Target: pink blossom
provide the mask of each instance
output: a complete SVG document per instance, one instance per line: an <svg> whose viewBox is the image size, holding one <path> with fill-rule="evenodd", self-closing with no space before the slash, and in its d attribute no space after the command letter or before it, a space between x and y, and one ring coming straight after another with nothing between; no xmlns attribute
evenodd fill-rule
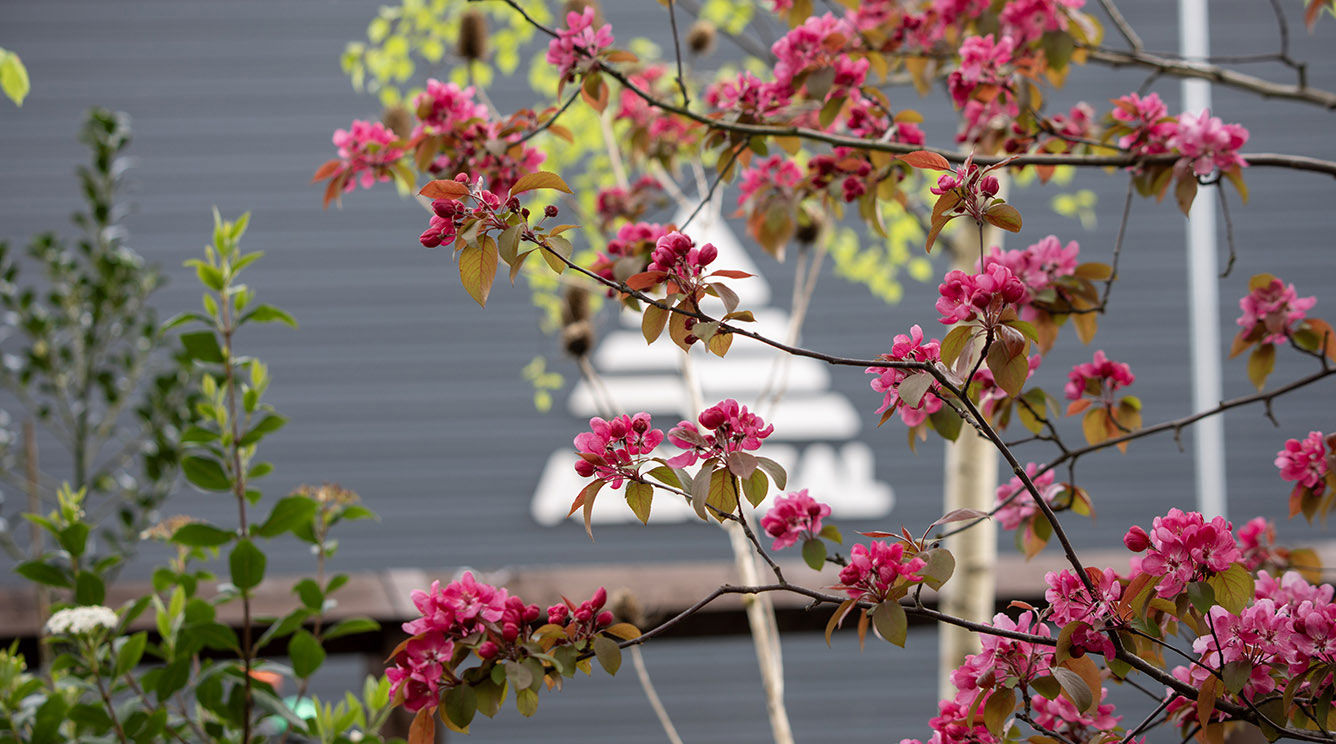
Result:
<svg viewBox="0 0 1336 744"><path fill-rule="evenodd" d="M1099 598L1094 602L1077 574L1069 570L1046 573L1045 580L1048 585L1045 596L1052 610L1051 620L1060 626L1075 622L1086 622L1090 627L1078 627L1072 636L1073 647L1105 655L1114 654L1115 648L1103 629L1118 623L1109 621L1115 617L1113 607L1122 594L1122 587L1115 572L1107 568L1099 574L1088 572Z"/></svg>
<svg viewBox="0 0 1336 744"><path fill-rule="evenodd" d="M998 487L995 495L998 506L994 515L1003 529L1010 530L1020 527L1023 522L1033 516L1039 510L1032 496L1018 476L1013 476L1007 484ZM1025 471L1045 501L1051 505L1064 488L1064 484L1055 483L1055 471L1049 470L1037 476L1038 464L1032 462L1026 464Z"/></svg>
<svg viewBox="0 0 1336 744"><path fill-rule="evenodd" d="M1167 107L1155 92L1143 98L1135 92L1114 100L1113 119L1131 131L1118 138L1118 146L1137 155L1153 155L1169 152L1169 141L1175 136L1178 125L1176 120L1167 117Z"/></svg>
<svg viewBox="0 0 1336 744"><path fill-rule="evenodd" d="M786 195L803 180L802 170L792 161L781 155L775 155L756 161L743 171L739 186L738 205L743 205L757 193L766 188L776 188Z"/></svg>
<svg viewBox="0 0 1336 744"><path fill-rule="evenodd" d="M1284 343L1306 316L1306 312L1316 304L1316 297L1299 298L1293 284L1287 286L1279 279L1273 277L1267 284L1253 289L1238 302L1243 314L1235 321L1244 331L1245 335L1260 334L1262 343Z"/></svg>
<svg viewBox="0 0 1336 744"><path fill-rule="evenodd" d="M590 418L591 431L582 433L575 437L574 444L582 458L575 463L575 469L581 477L596 477L609 483L613 489L619 488L625 478L637 478L639 462L648 455L665 439L662 430L653 429L650 414L641 411L633 416L625 415L606 421L598 417Z"/></svg>
<svg viewBox="0 0 1336 744"><path fill-rule="evenodd" d="M1262 517L1256 517L1239 528L1237 536L1238 546L1242 554L1242 561L1244 565L1250 572L1254 572L1272 558L1275 539L1275 528L1271 522Z"/></svg>
<svg viewBox="0 0 1336 744"><path fill-rule="evenodd" d="M1017 39L1017 43L1023 45L1039 39L1047 32L1067 31L1069 23L1069 14L1084 6L1085 0L1009 0L1002 9L999 19L1002 28Z"/></svg>
<svg viewBox="0 0 1336 744"><path fill-rule="evenodd" d="M955 104L962 107L980 85L1007 85L1011 74L1003 69L1011 63L1015 48L1015 41L1009 36L1004 36L995 42L993 34L985 36L970 36L965 38L959 49L961 60L959 65L948 77L948 87Z"/></svg>
<svg viewBox="0 0 1336 744"><path fill-rule="evenodd" d="M788 86L772 82L764 82L747 71L742 71L734 80L722 80L708 87L705 94L706 101L713 107L720 110L736 111L756 119L766 119L782 111L790 105L790 92Z"/></svg>
<svg viewBox="0 0 1336 744"><path fill-rule="evenodd" d="M583 13L569 12L566 17L567 28L558 30L557 37L550 42L546 57L547 63L558 68L561 79L572 80L577 72L582 70L584 65L595 59L602 50L612 45L614 40L610 25L605 24L596 31L593 27L595 16L594 6L586 6Z"/></svg>
<svg viewBox="0 0 1336 744"><path fill-rule="evenodd" d="M414 110L421 123L415 136L425 127L435 132L452 130L471 119L486 120L488 116L488 111L485 105L474 100L475 90L472 86L461 89L455 82L443 83L435 79L428 79L425 90L413 99Z"/></svg>
<svg viewBox="0 0 1336 744"><path fill-rule="evenodd" d="M759 449L762 440L775 431L773 425L768 425L757 415L748 411L747 406L740 406L734 399L725 399L714 406L706 409L697 417L701 427L713 433L702 435L695 423L683 421L669 432L668 438L671 443L687 451L667 461L671 467L687 467L695 464L697 460L715 458L721 460L731 453L741 451L752 451Z"/></svg>
<svg viewBox="0 0 1336 744"><path fill-rule="evenodd" d="M1075 365L1069 374L1069 380L1065 388L1066 397L1071 400L1078 400L1084 395L1089 395L1111 403L1111 393L1133 383L1135 378L1127 364L1109 360L1101 349L1094 353L1092 362Z"/></svg>
<svg viewBox="0 0 1336 744"><path fill-rule="evenodd" d="M1291 481L1310 490L1316 495L1322 494L1325 487L1325 480L1328 470L1327 453L1322 432L1312 431L1303 440L1291 439L1287 440L1282 451L1277 453L1275 464L1284 480Z"/></svg>
<svg viewBox="0 0 1336 744"><path fill-rule="evenodd" d="M803 489L782 497L778 497L770 510L761 520L761 527L774 539L773 550L781 550L794 544L800 540L813 539L821 532L822 527L821 520L831 513L831 506L817 501L808 495L807 489Z"/></svg>
<svg viewBox="0 0 1336 744"><path fill-rule="evenodd" d="M1039 725L1063 735L1070 741L1092 741L1098 733L1112 731L1123 718L1114 714L1115 708L1114 704L1102 702L1091 712L1083 713L1065 696L1060 695L1052 700L1039 696L1034 696L1031 700L1034 711L1035 722ZM1107 700L1109 689L1106 687L1101 690L1101 701Z"/></svg>
<svg viewBox="0 0 1336 744"><path fill-rule="evenodd" d="M898 408L903 421L910 427L919 425L930 415L941 409L943 403L932 391L938 387L935 381L916 407L904 405L897 392L899 386L912 371L887 367L867 367L864 372L878 376L870 382L872 389L884 394L883 403L875 412L879 414ZM924 335L920 326L913 325L909 335L896 334L890 354L880 354L879 359L886 361L934 362L940 360L940 343L935 338L924 344Z"/></svg>
<svg viewBox="0 0 1336 744"><path fill-rule="evenodd" d="M993 246L985 260L989 264L998 263L1008 268L1025 287L1027 295L1020 301L1028 303L1035 295L1053 287L1058 279L1073 275L1078 264L1079 244L1075 241L1068 242L1065 247L1056 236L1050 235L1023 249L1013 249L1004 252Z"/></svg>
<svg viewBox="0 0 1336 744"><path fill-rule="evenodd" d="M1148 554L1140 561L1140 571L1162 577L1156 589L1158 596L1170 599L1183 591L1187 584L1223 571L1243 557L1233 537L1232 525L1221 517L1215 517L1208 523L1199 512L1185 512L1173 507L1165 516L1155 518L1149 534ZM1131 531L1124 543L1139 544L1140 540L1133 541Z"/></svg>
<svg viewBox="0 0 1336 744"><path fill-rule="evenodd" d="M378 181L389 181L392 177L390 166L405 155L402 147L392 146L399 138L380 122L354 120L348 130L338 129L333 134L333 143L338 151L338 156L343 162L342 172L348 176L343 190L351 192L359 183L362 188L370 188Z"/></svg>
<svg viewBox="0 0 1336 744"><path fill-rule="evenodd" d="M610 280L627 277L643 270L648 264L648 255L655 247L659 239L668 234L669 230L666 226L656 223L635 222L622 225L613 239L608 242L606 254L600 254L593 263L591 270ZM631 262L633 266L619 277L613 268L621 261L633 258L637 260Z"/></svg>
<svg viewBox="0 0 1336 744"><path fill-rule="evenodd" d="M950 271L939 286L939 297L936 303L936 310L943 315L939 321L947 325L977 319L987 322L995 320L1004 306L1020 302L1025 296L1025 287L1012 273L1010 269L998 263L992 263L983 272L971 275L959 270Z"/></svg>
<svg viewBox="0 0 1336 744"><path fill-rule="evenodd" d="M906 561L904 544L900 542L873 541L867 545L857 544L851 549L849 563L840 571L839 578L841 587L851 598L862 599L872 602L879 602L886 599L892 587L901 578L910 583L922 581L923 577L917 573L926 566L926 560L916 556Z"/></svg>
<svg viewBox="0 0 1336 744"><path fill-rule="evenodd" d="M1246 162L1237 152L1248 140L1249 134L1245 127L1235 124L1225 125L1219 118L1211 116L1208 109L1197 115L1184 113L1179 116L1176 130L1168 145L1185 157L1179 162L1189 167L1197 176L1205 176L1217 169L1224 171L1248 166Z"/></svg>
<svg viewBox="0 0 1336 744"><path fill-rule="evenodd" d="M832 66L843 54L847 45L858 37L848 21L827 13L820 16L809 16L801 26L792 29L772 45L771 50L777 59L774 70L776 81L796 93L794 82L801 73L819 68Z"/></svg>

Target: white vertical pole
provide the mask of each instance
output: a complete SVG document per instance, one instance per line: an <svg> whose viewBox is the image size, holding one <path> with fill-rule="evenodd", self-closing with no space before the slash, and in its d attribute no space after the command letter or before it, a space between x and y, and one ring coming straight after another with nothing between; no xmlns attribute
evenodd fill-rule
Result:
<svg viewBox="0 0 1336 744"><path fill-rule="evenodd" d="M1189 312L1191 333L1190 352L1193 386L1192 406L1195 412L1215 407L1222 399L1218 282L1215 195L1213 186L1201 188L1191 209L1187 229ZM1223 418L1214 415L1199 422L1193 432L1198 509L1208 518L1227 515ZM1179 0L1179 24L1180 50L1186 59L1203 59L1209 56L1209 17L1207 0ZM1198 79L1185 79L1182 83L1183 111L1195 114L1211 107L1210 82Z"/></svg>

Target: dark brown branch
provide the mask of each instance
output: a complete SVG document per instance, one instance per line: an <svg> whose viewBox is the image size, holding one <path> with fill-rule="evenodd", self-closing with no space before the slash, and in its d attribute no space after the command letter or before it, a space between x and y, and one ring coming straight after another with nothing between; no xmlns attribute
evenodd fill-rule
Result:
<svg viewBox="0 0 1336 744"><path fill-rule="evenodd" d="M1114 67L1141 67L1182 78L1204 79L1219 84L1244 90L1263 97L1288 100L1320 106L1327 109L1336 109L1336 93L1308 87L1301 76L1301 83L1296 85L1277 83L1205 62L1183 60L1141 51L1124 52L1102 48L1089 48L1090 59Z"/></svg>

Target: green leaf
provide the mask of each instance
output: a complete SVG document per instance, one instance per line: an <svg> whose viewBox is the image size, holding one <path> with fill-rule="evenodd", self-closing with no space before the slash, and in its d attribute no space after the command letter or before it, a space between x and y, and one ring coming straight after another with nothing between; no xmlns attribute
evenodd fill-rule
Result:
<svg viewBox="0 0 1336 744"><path fill-rule="evenodd" d="M77 522L66 527L57 534L59 544L74 557L80 557L84 554L90 529L89 523Z"/></svg>
<svg viewBox="0 0 1336 744"><path fill-rule="evenodd" d="M935 590L939 590L953 575L956 563L952 554L946 548L935 548L925 552L919 556L925 560L926 564L920 573L924 578L924 584Z"/></svg>
<svg viewBox="0 0 1336 744"><path fill-rule="evenodd" d="M1240 693L1252 675L1252 663L1245 659L1238 659L1225 664L1222 671L1226 688L1229 692L1236 695Z"/></svg>
<svg viewBox="0 0 1336 744"><path fill-rule="evenodd" d="M323 606L325 597L323 592L315 580L310 578L307 578L302 580L295 585L293 590L306 607L317 612L321 610Z"/></svg>
<svg viewBox="0 0 1336 744"><path fill-rule="evenodd" d="M48 586L63 588L72 588L73 584L68 574L64 569L38 561L28 561L20 564L14 569L16 573L31 581Z"/></svg>
<svg viewBox="0 0 1336 744"><path fill-rule="evenodd" d="M819 536L838 544L842 544L842 535L838 527L832 524L822 526Z"/></svg>
<svg viewBox="0 0 1336 744"><path fill-rule="evenodd" d="M620 667L621 661L621 651L616 641L604 635L597 635L593 640L593 648L600 665L611 675L615 675Z"/></svg>
<svg viewBox="0 0 1336 744"><path fill-rule="evenodd" d="M819 539L812 538L804 541L802 548L802 554L804 562L811 568L816 571L820 571L823 567L827 556L827 550L824 542Z"/></svg>
<svg viewBox="0 0 1336 744"><path fill-rule="evenodd" d="M267 557L248 539L242 538L229 555L229 565L232 583L239 589L246 591L256 586L262 581L265 571Z"/></svg>
<svg viewBox="0 0 1336 744"><path fill-rule="evenodd" d="M713 471L710 477L708 491L705 504L712 508L710 512L718 521L722 522L725 514L731 514L737 511L739 505L737 479L727 468L720 468Z"/></svg>
<svg viewBox="0 0 1336 744"><path fill-rule="evenodd" d="M873 611L873 624L879 635L884 639L903 648L906 642L908 621L903 607L895 600L887 600L878 604Z"/></svg>
<svg viewBox="0 0 1336 744"><path fill-rule="evenodd" d="M759 507L768 494L769 484L768 478L763 470L757 467L750 476L742 480L743 492L749 503L754 507Z"/></svg>
<svg viewBox="0 0 1336 744"><path fill-rule="evenodd" d="M942 362L949 367L953 365L963 350L967 341L979 330L976 326L966 325L959 325L950 331L940 344L940 357Z"/></svg>
<svg viewBox="0 0 1336 744"><path fill-rule="evenodd" d="M30 90L30 82L26 68L17 54L0 48L0 87L8 98L17 105L21 107Z"/></svg>
<svg viewBox="0 0 1336 744"><path fill-rule="evenodd" d="M304 629L296 632L289 643L288 654L292 662L294 674L299 678L305 679L313 673L323 664L326 654L320 642L312 633Z"/></svg>
<svg viewBox="0 0 1336 744"><path fill-rule="evenodd" d="M257 442L266 435L275 431L281 428L287 423L287 419L281 416L271 414L266 416L253 427L250 431L243 435L240 441L241 446L248 446Z"/></svg>
<svg viewBox="0 0 1336 744"><path fill-rule="evenodd" d="M784 468L770 458L757 456L757 461L758 467L767 473L777 489L782 490L786 488L787 482L787 474Z"/></svg>
<svg viewBox="0 0 1336 744"><path fill-rule="evenodd" d="M488 236L484 236L475 243L466 246L459 255L459 268L462 284L471 297L481 306L485 307L496 273L498 262L498 254L495 240Z"/></svg>
<svg viewBox="0 0 1336 744"><path fill-rule="evenodd" d="M944 406L935 413L929 415L929 421L937 433L945 439L953 442L957 440L963 426L963 419L948 407Z"/></svg>
<svg viewBox="0 0 1336 744"><path fill-rule="evenodd" d="M1208 584L1204 582L1193 582L1187 586L1187 596L1193 607L1204 616L1208 613L1211 607L1216 604L1213 588Z"/></svg>
<svg viewBox="0 0 1336 744"><path fill-rule="evenodd" d="M352 617L339 621L324 634L325 640L330 640L347 635L352 635L373 632L379 630L380 624L374 620L364 617Z"/></svg>
<svg viewBox="0 0 1336 744"><path fill-rule="evenodd" d="M119 677L134 669L138 664L146 648L147 638L146 632L141 631L126 638L117 651L113 677Z"/></svg>
<svg viewBox="0 0 1336 744"><path fill-rule="evenodd" d="M226 530L201 522L187 523L175 531L171 537L172 542L191 547L216 547L231 541L237 534L233 531Z"/></svg>
<svg viewBox="0 0 1336 744"><path fill-rule="evenodd" d="M247 322L268 323L281 322L293 328L297 328L297 321L287 312L270 304L261 304L241 317L238 323L239 325Z"/></svg>
<svg viewBox="0 0 1336 744"><path fill-rule="evenodd" d="M510 191L512 196L535 189L553 189L569 194L573 193L560 176L554 173L543 170L523 175L515 182Z"/></svg>
<svg viewBox="0 0 1336 744"><path fill-rule="evenodd" d="M516 702L518 711L526 717L532 717L536 712L538 704L538 694L534 691L530 689L519 689L516 694Z"/></svg>
<svg viewBox="0 0 1336 744"><path fill-rule="evenodd" d="M647 523L650 513L653 494L653 487L647 483L633 482L627 486L625 494L626 501L635 515L643 524Z"/></svg>
<svg viewBox="0 0 1336 744"><path fill-rule="evenodd" d="M208 363L224 363L224 354L213 331L201 331L181 335L180 337L189 358Z"/></svg>
<svg viewBox="0 0 1336 744"><path fill-rule="evenodd" d="M1261 345L1253 351L1249 358L1247 369L1249 378L1259 391L1263 389L1267 378L1274 368L1276 357L1275 345L1267 343Z"/></svg>
<svg viewBox="0 0 1336 744"><path fill-rule="evenodd" d="M273 537L296 528L301 525L310 522L319 506L309 497L298 495L292 495L279 500L274 506L265 522L252 530L253 534L262 537Z"/></svg>
<svg viewBox="0 0 1336 744"><path fill-rule="evenodd" d="M220 463L211 457L197 456L186 456L181 462L182 471L189 482L202 490L223 492L228 491L232 488L231 480Z"/></svg>
<svg viewBox="0 0 1336 744"><path fill-rule="evenodd" d="M446 691L445 699L445 713L451 723L461 729L467 729L478 710L478 702L476 693L472 686L466 683L462 683Z"/></svg>
<svg viewBox="0 0 1336 744"><path fill-rule="evenodd" d="M91 571L84 570L79 572L76 577L75 600L79 605L102 605L105 601L106 593L105 584L101 578Z"/></svg>
<svg viewBox="0 0 1336 744"><path fill-rule="evenodd" d="M1217 574L1206 580L1214 592L1216 602L1231 613L1237 615L1246 607L1253 598L1255 586L1254 578L1241 563L1234 563L1225 571Z"/></svg>
<svg viewBox="0 0 1336 744"><path fill-rule="evenodd" d="M1015 690L1008 688L1002 688L993 690L984 707L984 723L989 732L1001 739L1003 732L1003 728L1007 720L1015 710Z"/></svg>
<svg viewBox="0 0 1336 744"><path fill-rule="evenodd" d="M1057 680L1064 694L1076 707L1080 711L1086 710L1092 705L1094 698L1090 688L1080 675L1064 667L1052 667L1050 671Z"/></svg>

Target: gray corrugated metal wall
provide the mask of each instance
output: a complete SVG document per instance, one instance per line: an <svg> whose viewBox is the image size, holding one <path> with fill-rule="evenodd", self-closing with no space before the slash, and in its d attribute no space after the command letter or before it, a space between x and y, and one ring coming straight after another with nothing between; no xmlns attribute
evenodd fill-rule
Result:
<svg viewBox="0 0 1336 744"><path fill-rule="evenodd" d="M84 109L97 104L130 112L135 128L132 244L173 276L158 302L169 312L198 303L198 290L180 261L197 255L206 241L211 204L228 214L255 211L246 247L267 252L251 280L263 298L290 309L303 325L299 331L261 329L241 339L247 349L272 363L272 402L293 421L265 450L278 467L265 489L275 495L300 482L338 481L362 493L383 521L346 530L337 564L344 569L412 565L438 566L648 560L727 555L718 533L697 527L604 527L593 546L574 524L548 530L531 522L528 504L544 457L581 427L565 413L535 414L519 368L536 354L555 354L554 343L537 332L524 293L499 286L485 313L462 293L448 255L417 246L423 212L386 189L350 195L342 210L320 211L318 190L305 184L315 166L330 156L329 133L356 117L375 118L375 101L354 93L337 67L344 41L361 37L377 3L322 0L45 0L0 2L0 42L24 56L34 90L22 110L0 103L0 237L15 240L63 224L77 202L72 170L85 156L73 138ZM1187 414L1183 222L1173 205L1136 201L1112 317L1105 318L1095 346L1132 365L1150 421ZM1316 313L1336 318L1330 180L1256 168L1247 174L1254 201L1234 210L1240 263L1221 289L1225 338L1232 336L1237 300L1252 272L1274 271L1320 299ZM923 732L928 698L893 710L889 689L925 691L931 685L899 682L905 669L927 670L931 644L904 653L875 646L859 658L821 650L819 639L799 638L790 657L791 697L815 696L794 709L798 732L874 733L895 721L895 737ZM1277 431L1253 408L1228 414L1230 508L1236 520L1259 513L1278 518L1285 538L1302 539L1318 533L1283 519L1287 490L1269 463L1285 438L1335 426L1332 384L1321 384L1276 405ZM1096 499L1099 521L1071 525L1080 544L1114 545L1125 526L1192 499L1191 460L1162 438L1080 464L1078 475ZM764 739L746 642L676 642L664 657L661 681L671 708L684 710L707 695L718 702L692 717L730 723L729 740ZM933 286L910 287L902 305L888 308L827 273L810 316L808 339L825 352L874 356L911 323L934 327ZM844 369L833 384L866 413L863 438L877 449L879 478L895 486L899 503L885 526L926 524L939 514L940 449L933 443L909 454L897 423L874 429L876 399L862 374ZM634 688L582 683L561 696L530 729L496 723L495 731L555 740L588 738L582 715L618 722L606 738L657 737ZM1225 119L1254 125L1250 148L1335 157L1330 116L1311 107L1269 102L1217 88L1215 110ZM1078 224L1046 212L1048 192L1028 190L1015 198L1026 216L1026 243L1050 232L1081 240L1085 257L1107 260L1124 188L1120 179L1086 175L1081 182L1099 193L1100 234L1082 234ZM1265 3L1216 3L1212 46L1222 52L1270 51L1274 32ZM1142 0L1124 4L1151 48L1173 49L1176 39L1170 3ZM1096 70L1060 98L1102 101L1139 85L1140 73ZM1334 25L1326 18L1313 38L1295 28L1296 55L1313 60L1312 84L1336 88L1336 70L1323 46ZM608 4L614 28L665 31L659 5ZM1071 363L1089 358L1090 350L1068 345L1053 354L1039 373L1041 383L1056 391ZM169 508L229 519L230 501L183 490ZM777 297L788 296L792 269L760 259ZM1226 396L1249 393L1241 359L1225 364ZM299 571L310 556L276 543L272 567ZM735 711L701 677L738 686ZM520 81L495 94L517 104L530 100ZM1302 369L1283 355L1273 380L1297 375ZM1177 85L1161 82L1161 94L1175 107ZM936 102L922 105L933 121L943 121ZM856 717L834 703L850 694ZM724 671L689 659L727 660ZM1283 79L1285 71L1259 66L1259 72ZM949 128L929 139L949 142Z"/></svg>

